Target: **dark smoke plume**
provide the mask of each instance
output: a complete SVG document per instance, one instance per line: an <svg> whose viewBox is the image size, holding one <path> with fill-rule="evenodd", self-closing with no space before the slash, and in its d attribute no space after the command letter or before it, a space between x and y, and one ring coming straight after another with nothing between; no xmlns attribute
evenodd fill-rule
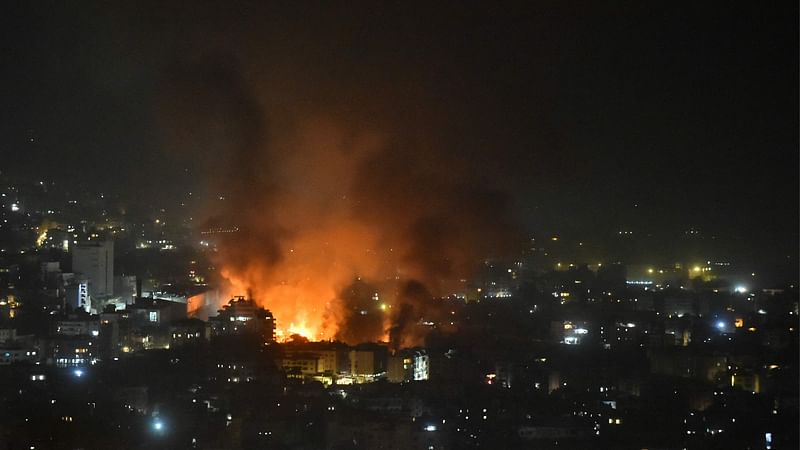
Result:
<svg viewBox="0 0 800 450"><path fill-rule="evenodd" d="M424 284L414 280L410 280L403 285L391 316L391 325L389 331L389 340L391 349L395 350L413 345L420 345L423 341L425 330L420 323L423 318L435 318L439 315L431 293Z"/></svg>
<svg viewBox="0 0 800 450"><path fill-rule="evenodd" d="M351 343L389 338L394 346L418 344L424 329L416 323L433 315L437 305L434 298L456 292L486 258L511 255L517 242L516 226L509 212L509 197L489 181L479 160L461 151L462 142L451 138L445 106L397 78L373 77L358 69L361 65L349 59L329 60L324 52L293 47L305 41L288 39L278 30L245 27L210 46L201 30L186 32L193 49L163 65L158 114L169 155L186 162L202 186L208 202L196 221L202 229L227 231L216 236L219 251L213 255L222 286L232 296L252 292L253 297L276 315L280 335L303 334L312 338L337 338ZM358 73L357 80L342 73Z"/></svg>

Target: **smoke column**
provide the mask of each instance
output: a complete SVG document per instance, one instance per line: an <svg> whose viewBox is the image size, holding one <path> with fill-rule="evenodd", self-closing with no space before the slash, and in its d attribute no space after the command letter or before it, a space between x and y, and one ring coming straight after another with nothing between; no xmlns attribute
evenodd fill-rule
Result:
<svg viewBox="0 0 800 450"><path fill-rule="evenodd" d="M262 39L276 56L267 62L248 47L258 40L252 36L211 48L204 46L171 57L160 73L157 117L167 152L190 166L209 201L200 217L194 218L201 228L229 231L216 234L218 251L213 257L223 295L250 295L275 315L280 338L297 333L313 339L340 339L349 343L390 338L396 347L421 341L412 324L435 313L438 296L460 292L485 257L505 257L516 247L517 230L509 213L509 195L491 186L475 158L461 152L458 140L448 139L446 107L400 80L360 75L355 82L344 79L330 64L318 67L296 59L304 54L275 50L275 40Z"/></svg>

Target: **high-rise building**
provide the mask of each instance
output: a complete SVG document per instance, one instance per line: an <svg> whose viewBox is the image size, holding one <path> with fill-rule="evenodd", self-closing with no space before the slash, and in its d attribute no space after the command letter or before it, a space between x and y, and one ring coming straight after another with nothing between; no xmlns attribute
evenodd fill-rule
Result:
<svg viewBox="0 0 800 450"><path fill-rule="evenodd" d="M113 241L110 240L106 241L92 241L78 244L73 249L72 260L73 272L80 274L88 280L88 293L92 298L101 297L109 297L113 295L114 291L114 262Z"/></svg>

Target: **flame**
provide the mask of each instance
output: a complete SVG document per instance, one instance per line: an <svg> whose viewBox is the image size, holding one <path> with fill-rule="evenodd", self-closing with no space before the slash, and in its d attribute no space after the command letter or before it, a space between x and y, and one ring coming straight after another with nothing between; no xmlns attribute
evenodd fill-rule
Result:
<svg viewBox="0 0 800 450"><path fill-rule="evenodd" d="M292 247L280 264L270 265L251 260L243 271L229 266L223 267L220 273L227 285L225 298L247 293L261 306L271 311L276 321L276 337L280 340L286 340L293 334L299 334L311 340L332 339L336 334L336 300L339 290L353 279L353 269L339 264L340 259L349 260L341 254L340 245L334 246L313 236L305 235L302 241L293 242ZM339 242L351 241L343 232L332 232L335 240L337 235Z"/></svg>
<svg viewBox="0 0 800 450"><path fill-rule="evenodd" d="M37 228L37 233L36 246L40 248L44 245L47 239L49 229L60 227L58 223L48 220L43 220L41 224Z"/></svg>
<svg viewBox="0 0 800 450"><path fill-rule="evenodd" d="M36 240L36 247L41 248L44 244L47 238L48 229L42 229L42 227L39 228L39 233Z"/></svg>
<svg viewBox="0 0 800 450"><path fill-rule="evenodd" d="M493 245L500 235L495 203L493 194L480 197L492 207L474 204L474 189L465 189L460 170L447 158L447 171L442 173L436 168L444 166L426 151L403 151L389 145L381 133L354 131L335 122L310 120L289 134L271 137L270 152L255 153L270 160L268 175L253 176L251 166L241 167L247 181L223 207L221 219L235 222L234 232L221 235L214 263L219 268L221 300L245 294L274 315L278 340L299 334L311 340L342 339L390 339L387 331L400 284L407 279L423 282L434 292L445 291L444 283L466 277L489 249L494 252L503 246ZM370 326L350 325L354 310L340 294L356 280L384 290L378 303L356 309L356 314L380 314L382 326L368 320ZM263 160L244 154L245 161L256 165ZM460 207L464 197L473 202L469 208ZM338 333L340 326L354 330L358 333Z"/></svg>
<svg viewBox="0 0 800 450"><path fill-rule="evenodd" d="M298 335L306 338L310 340L317 340L322 338L320 337L316 337L317 333L305 324L295 325L293 322L288 327L276 329L276 339L280 342L285 342L291 339L292 335Z"/></svg>

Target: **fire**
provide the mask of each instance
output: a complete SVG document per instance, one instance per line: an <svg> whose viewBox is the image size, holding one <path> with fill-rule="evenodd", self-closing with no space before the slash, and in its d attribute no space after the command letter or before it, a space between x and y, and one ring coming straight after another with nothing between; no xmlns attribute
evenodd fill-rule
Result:
<svg viewBox="0 0 800 450"><path fill-rule="evenodd" d="M350 343L390 338L388 330L396 320L405 324L414 321L432 294L446 292L446 283L467 277L486 254L498 252L509 233L502 233L504 199L471 184L449 157L441 161L425 148L397 146L393 139L380 133L355 130L322 119L299 125L286 135L271 136L269 151L260 149L260 132L242 139L256 148L244 147L235 160L236 176L225 180L231 193L216 218L231 224L232 232L220 235L213 263L219 268L221 300L237 295L246 295L274 314L277 339L284 340L297 333L312 340L341 339ZM425 294L401 299L401 286L411 281L426 285ZM351 285L363 281L364 289L348 294ZM404 315L399 307L402 302L415 304ZM402 325L394 335L408 333L410 326ZM381 295L373 302L371 296L381 290ZM449 168L442 174L438 167ZM469 199L471 207L462 206Z"/></svg>
<svg viewBox="0 0 800 450"><path fill-rule="evenodd" d="M318 340L323 338L319 337L317 332L304 324L296 325L293 322L287 327L276 327L276 339L280 342L285 342L291 340L292 336L298 335L310 340Z"/></svg>
<svg viewBox="0 0 800 450"><path fill-rule="evenodd" d="M288 338L293 334L299 334L311 340L322 340L335 338L341 313L338 299L340 291L358 277L374 278L386 265L382 255L372 249L378 247L375 231L335 213L326 220L307 221L295 216L302 214L298 211L288 211L284 218L294 224L308 224L303 227L295 226L296 234L282 242L282 258L276 262L267 262L252 256L246 261L239 261L234 258L226 258L221 261L222 290L224 299L245 293L263 307L271 311L276 320L276 335L279 340Z"/></svg>
<svg viewBox="0 0 800 450"><path fill-rule="evenodd" d="M288 328L289 336L296 334L308 338L313 338L316 333L304 324L296 325L292 323Z"/></svg>
<svg viewBox="0 0 800 450"><path fill-rule="evenodd" d="M247 282L241 278L223 269L223 275L230 285L229 292L234 293L248 293L261 306L271 311L275 318L276 326L276 336L279 341L284 341L294 334L298 334L312 340L332 338L336 331L334 325L325 323L326 311L326 303L318 299L335 299L335 292L327 286L302 283L297 280L286 280L274 284L265 279L265 284ZM231 297L227 295L222 298Z"/></svg>

